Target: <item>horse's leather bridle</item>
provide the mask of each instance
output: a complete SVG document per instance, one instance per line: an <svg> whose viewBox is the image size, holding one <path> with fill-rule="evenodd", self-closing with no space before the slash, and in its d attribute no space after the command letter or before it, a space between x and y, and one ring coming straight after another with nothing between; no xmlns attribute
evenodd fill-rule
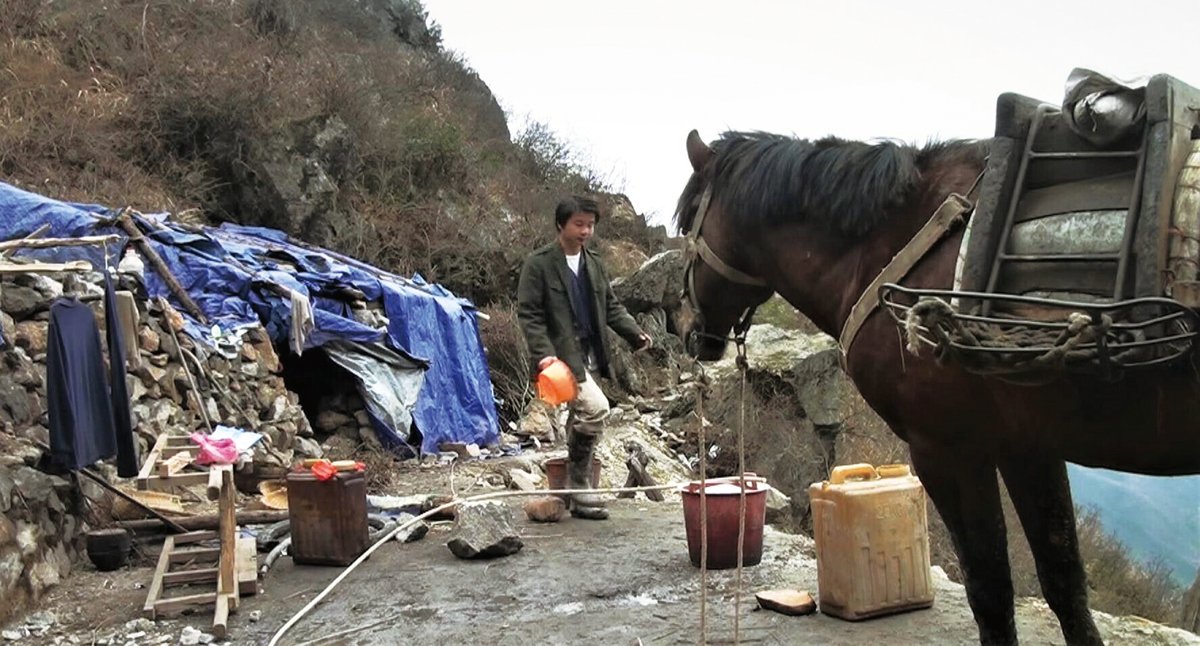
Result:
<svg viewBox="0 0 1200 646"><path fill-rule="evenodd" d="M693 314L699 322L703 319L694 288L695 265L698 258L725 279L736 284L757 287L767 287L766 281L736 269L720 259L704 240L701 235L701 228L712 197L712 188L710 184L705 190L701 198L696 215L686 237L685 260L685 293ZM744 311L733 328L733 340L740 344L744 343L746 333L749 329L756 306L751 306ZM721 337L696 330L694 325L691 334L724 341L726 337Z"/></svg>

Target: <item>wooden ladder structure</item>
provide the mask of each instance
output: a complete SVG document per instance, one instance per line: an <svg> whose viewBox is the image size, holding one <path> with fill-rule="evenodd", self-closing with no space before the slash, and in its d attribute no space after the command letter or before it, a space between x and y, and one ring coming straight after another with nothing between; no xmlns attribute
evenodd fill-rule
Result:
<svg viewBox="0 0 1200 646"><path fill-rule="evenodd" d="M144 462L136 480L138 490L168 490L178 486L188 486L210 482L210 472L188 472L183 470L191 463L190 454L197 448L187 436L173 435L161 432Z"/></svg>
<svg viewBox="0 0 1200 646"><path fill-rule="evenodd" d="M1059 263L1090 263L1113 266L1111 299L1116 302L1129 297L1129 275L1136 231L1141 213L1142 188L1145 172L1149 135L1144 135L1137 148L1114 150L1035 150L1035 140L1047 121L1060 113L1059 108L1042 104L1035 111L1025 141L1011 197L1005 214L998 244L987 279L985 292L996 294L1000 286L1004 265L1015 263L1037 263L1044 267ZM1052 197L1034 198L1026 193L1031 172L1040 164L1085 163L1090 160L1128 160L1132 171L1132 183L1126 198L1125 219L1120 247L1116 252L1064 254L1041 253L1031 254L1012 254L1008 249L1014 226L1024 218L1019 209L1026 206L1035 213L1023 215L1025 219L1044 214L1037 211L1057 212L1070 210L1079 203L1059 203ZM986 301L982 304L984 315L990 311L991 303Z"/></svg>
<svg viewBox="0 0 1200 646"><path fill-rule="evenodd" d="M163 488L194 483L197 476L205 476L209 500L218 500L219 522L218 531L199 531L169 536L165 540L143 609L143 616L152 619L208 605L214 606L212 634L219 639L226 638L228 614L237 610L239 596L258 594L256 545L253 538L238 538L236 522L236 492L231 465L218 465L204 473L188 473L157 475L138 478L139 488ZM163 468L162 455L180 447L167 444L165 434L160 437L142 470ZM215 583L215 590L169 597L164 594L168 588ZM217 547L205 546L215 540Z"/></svg>

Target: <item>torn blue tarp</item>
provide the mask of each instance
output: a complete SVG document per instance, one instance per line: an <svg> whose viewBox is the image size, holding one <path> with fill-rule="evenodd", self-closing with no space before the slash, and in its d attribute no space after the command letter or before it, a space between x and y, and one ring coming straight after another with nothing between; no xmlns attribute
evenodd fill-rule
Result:
<svg viewBox="0 0 1200 646"><path fill-rule="evenodd" d="M50 226L40 238L71 238L112 234L120 236L120 240L107 248L111 259L119 257L125 243L125 233L106 220L116 214L101 205L71 203L55 200L0 182L0 240L9 240L26 237L46 225ZM14 256L51 262L88 261L95 267L103 266L105 247L97 245L40 249L24 249L12 252Z"/></svg>
<svg viewBox="0 0 1200 646"><path fill-rule="evenodd" d="M225 224L219 227L184 226L170 222L166 217L137 215L134 219L150 244L208 319L208 326L199 325L175 300L163 279L147 265L144 278L149 295L170 299L186 318L189 333L201 340L212 340L214 325L222 333L261 323L279 348L299 340L303 349L320 347L336 340L369 344L382 342L429 365L412 417L422 436L422 452L436 452L443 441L493 445L499 440L499 422L487 364L473 306L437 285L426 284L416 276L412 281L338 254L294 241L284 233L273 229ZM124 247L125 233L109 222L118 212L101 206L60 202L0 183L0 240L24 237L46 223L50 225L46 237L73 237L116 233L122 240L109 249L111 255ZM20 254L55 262L82 259L101 265L103 249L64 247ZM385 327L374 327L356 319L352 301L381 301L388 320ZM312 313L312 329L301 339L293 339L293 293L306 300ZM407 429L391 429L397 437L405 437Z"/></svg>
<svg viewBox="0 0 1200 646"><path fill-rule="evenodd" d="M401 354L379 343L368 344L333 341L322 347L332 361L353 375L358 382L358 390L367 406L367 411L377 436L385 447L395 449L402 445L405 450L412 451L405 437L395 435L394 429L408 429L412 421L414 409L418 404L427 366L412 357Z"/></svg>

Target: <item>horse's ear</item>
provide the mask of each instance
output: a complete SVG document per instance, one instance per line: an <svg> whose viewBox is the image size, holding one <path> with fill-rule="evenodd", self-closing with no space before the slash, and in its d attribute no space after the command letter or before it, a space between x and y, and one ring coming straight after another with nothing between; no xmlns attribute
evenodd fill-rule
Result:
<svg viewBox="0 0 1200 646"><path fill-rule="evenodd" d="M688 135L686 144L688 157L694 171L699 172L707 165L713 154L712 150L700 137L697 130L693 129Z"/></svg>

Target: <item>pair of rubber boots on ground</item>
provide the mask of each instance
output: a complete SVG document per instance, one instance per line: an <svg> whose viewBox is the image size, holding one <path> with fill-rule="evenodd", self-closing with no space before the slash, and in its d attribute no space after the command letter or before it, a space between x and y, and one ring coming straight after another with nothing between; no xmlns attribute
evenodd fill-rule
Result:
<svg viewBox="0 0 1200 646"><path fill-rule="evenodd" d="M568 434L567 477L567 488L573 490L589 489L593 488L591 480L592 466L595 448L599 440L599 435L591 435L572 432ZM572 516L582 518L597 520L607 519L609 515L604 498L600 494L574 493L567 498L568 507Z"/></svg>

